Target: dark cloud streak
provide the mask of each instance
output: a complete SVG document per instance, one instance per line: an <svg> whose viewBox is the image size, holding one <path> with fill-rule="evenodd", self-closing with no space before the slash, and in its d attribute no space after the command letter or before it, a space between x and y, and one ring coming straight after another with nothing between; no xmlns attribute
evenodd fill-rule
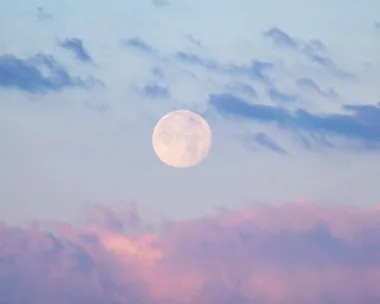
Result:
<svg viewBox="0 0 380 304"><path fill-rule="evenodd" d="M169 98L170 96L170 94L168 88L157 84L158 83L149 83L143 87L142 92L143 95L149 98Z"/></svg>
<svg viewBox="0 0 380 304"><path fill-rule="evenodd" d="M262 34L266 37L271 38L275 44L281 47L286 47L292 49L298 49L300 46L299 42L295 40L282 30L277 28L272 28Z"/></svg>
<svg viewBox="0 0 380 304"><path fill-rule="evenodd" d="M342 108L352 113L346 114L313 114L305 110L299 109L292 113L283 108L257 104L250 104L235 96L227 94L221 95L210 95L210 102L218 111L225 114L266 123L274 123L281 127L290 129L301 130L344 136L350 138L380 143L380 107L371 105L363 106L345 106Z"/></svg>
<svg viewBox="0 0 380 304"><path fill-rule="evenodd" d="M127 46L133 48L137 50L143 51L149 53L155 53L158 51L156 50L146 42L140 38L136 37L132 37L134 38L127 39L122 43Z"/></svg>
<svg viewBox="0 0 380 304"><path fill-rule="evenodd" d="M297 101L298 97L295 95L288 94L281 92L275 88L271 87L267 92L270 99L275 102L280 102L284 103L293 102Z"/></svg>
<svg viewBox="0 0 380 304"><path fill-rule="evenodd" d="M53 18L52 14L51 14L45 10L45 8L40 6L40 7L37 8L37 18L41 21L46 21L52 19L53 19Z"/></svg>
<svg viewBox="0 0 380 304"><path fill-rule="evenodd" d="M267 72L273 70L275 66L273 63L257 60L252 60L250 64L246 65L225 65L221 64L214 60L209 58L202 58L197 55L185 52L177 52L174 54L174 58L188 64L190 64L204 68L214 72L232 75L236 75L247 76L252 79L256 81L262 82L269 85L270 81Z"/></svg>
<svg viewBox="0 0 380 304"><path fill-rule="evenodd" d="M213 60L209 59L203 59L196 55L188 53L182 52L177 52L175 55L176 58L181 61L187 63L195 65L204 67L208 69L216 71L220 71L221 69L220 65Z"/></svg>
<svg viewBox="0 0 380 304"><path fill-rule="evenodd" d="M333 60L326 53L326 48L323 43L318 40L313 40L309 42L304 41L300 40L296 40L282 30L274 27L263 33L263 36L266 38L271 39L274 44L282 48L286 48L295 51L299 52L308 58L310 62L320 66L324 68L334 75L341 78L354 78L354 75L343 70L338 67Z"/></svg>
<svg viewBox="0 0 380 304"><path fill-rule="evenodd" d="M282 155L286 155L287 153L284 149L271 138L263 132L259 132L259 133L250 136L245 140L252 141L253 141L259 145L274 152Z"/></svg>
<svg viewBox="0 0 380 304"><path fill-rule="evenodd" d="M235 83L227 85L227 89L231 90L233 92L237 93L241 93L248 96L248 97L256 99L258 98L258 94L256 90L251 86L247 84L241 83Z"/></svg>
<svg viewBox="0 0 380 304"><path fill-rule="evenodd" d="M151 1L153 5L160 8L165 7L171 5L171 2L167 0L153 0Z"/></svg>
<svg viewBox="0 0 380 304"><path fill-rule="evenodd" d="M83 41L77 38L69 38L60 43L61 47L72 52L76 57L79 61L86 63L94 62L93 61L93 60L84 46Z"/></svg>
<svg viewBox="0 0 380 304"><path fill-rule="evenodd" d="M313 80L309 78L301 78L296 81L296 85L300 88L307 88L312 90L322 96L325 97L333 98L338 96L338 94L332 88L328 88L326 91L322 90L318 84Z"/></svg>
<svg viewBox="0 0 380 304"><path fill-rule="evenodd" d="M63 89L76 87L83 88L88 88L89 84L78 77L71 76L68 71L51 56L40 54L26 59L22 59L12 55L0 55L0 87L16 89L32 93L45 93L51 91L59 91ZM49 70L49 75L44 75L41 70L43 68Z"/></svg>

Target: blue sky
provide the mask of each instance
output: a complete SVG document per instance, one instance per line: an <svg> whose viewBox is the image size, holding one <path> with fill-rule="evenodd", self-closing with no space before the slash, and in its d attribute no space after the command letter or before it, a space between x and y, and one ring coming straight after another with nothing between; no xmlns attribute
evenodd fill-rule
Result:
<svg viewBox="0 0 380 304"><path fill-rule="evenodd" d="M380 72L380 5L378 1L282 1L195 1L116 1L106 7L103 2L76 1L0 2L0 213L5 221L18 222L34 218L51 218L75 221L76 212L87 204L137 200L145 216L153 219L194 217L221 206L237 206L249 201L277 203L303 199L324 204L358 204L372 207L377 204L379 195L380 94L379 86ZM169 111L183 108L199 112L208 120L213 130L214 142L209 156L200 166L187 170L175 170L162 164L154 155L151 146L151 135L155 122Z"/></svg>

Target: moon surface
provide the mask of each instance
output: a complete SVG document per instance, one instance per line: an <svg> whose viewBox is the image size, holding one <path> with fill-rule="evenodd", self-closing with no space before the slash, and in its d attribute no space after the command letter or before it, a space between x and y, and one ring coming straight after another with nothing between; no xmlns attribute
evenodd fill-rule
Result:
<svg viewBox="0 0 380 304"><path fill-rule="evenodd" d="M212 132L207 122L200 115L188 110L179 110L168 113L159 120L154 129L152 137L152 143L154 151L160 160L171 167L182 168L186 168L194 166L200 163L207 155L211 147L212 141Z"/></svg>

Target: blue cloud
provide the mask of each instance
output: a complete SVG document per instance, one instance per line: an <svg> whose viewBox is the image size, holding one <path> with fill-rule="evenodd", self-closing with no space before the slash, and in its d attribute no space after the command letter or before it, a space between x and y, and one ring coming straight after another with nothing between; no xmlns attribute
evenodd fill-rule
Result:
<svg viewBox="0 0 380 304"><path fill-rule="evenodd" d="M166 98L171 97L167 88L159 85L155 83L151 83L144 86L142 92L146 97L153 98Z"/></svg>
<svg viewBox="0 0 380 304"><path fill-rule="evenodd" d="M53 18L53 16L49 13L42 7L41 6L37 8L37 18L41 21L43 21L48 20Z"/></svg>
<svg viewBox="0 0 380 304"><path fill-rule="evenodd" d="M252 60L250 64L248 65L239 66L235 65L231 65L225 68L222 68L222 71L231 74L237 74L246 75L252 79L266 84L268 85L270 84L270 80L267 74L267 72L274 69L274 65L273 63L256 60Z"/></svg>
<svg viewBox="0 0 380 304"><path fill-rule="evenodd" d="M270 81L266 72L275 68L273 63L256 60L252 60L250 64L241 66L235 65L223 65L219 63L212 59L206 58L201 58L200 56L193 54L179 51L174 54L175 58L183 62L197 66L199 66L215 72L228 74L235 75L245 75L249 77L254 80L270 84Z"/></svg>
<svg viewBox="0 0 380 304"><path fill-rule="evenodd" d="M324 95L324 93L322 89L317 85L315 81L309 78L301 78L296 81L296 85L302 88L309 88L313 90L321 95Z"/></svg>
<svg viewBox="0 0 380 304"><path fill-rule="evenodd" d="M220 95L211 95L209 100L211 105L217 109L220 113L248 119L256 120L262 122L280 122L285 121L289 119L289 113L285 109L269 106L258 104L249 104L245 102L241 99L233 95L227 94L222 94Z"/></svg>
<svg viewBox="0 0 380 304"><path fill-rule="evenodd" d="M302 41L300 40L298 41L293 38L282 30L277 28L272 28L262 34L266 38L270 38L274 44L280 47L284 47L292 50L301 52L303 54L313 63L322 66L330 72L334 74L339 77L348 78L354 77L352 74L348 73L337 67L334 61L329 57L325 54L326 48L324 44L318 40L313 40L309 42Z"/></svg>
<svg viewBox="0 0 380 304"><path fill-rule="evenodd" d="M93 60L90 56L88 52L85 48L83 44L83 41L77 38L69 38L60 43L61 47L72 52L73 52L77 59L83 62L93 62Z"/></svg>
<svg viewBox="0 0 380 304"><path fill-rule="evenodd" d="M299 138L300 141L303 148L310 150L312 150L314 148L312 143L309 138L307 138L301 135Z"/></svg>
<svg viewBox="0 0 380 304"><path fill-rule="evenodd" d="M293 102L297 100L297 96L288 94L281 92L274 88L270 88L267 93L270 99L275 102Z"/></svg>
<svg viewBox="0 0 380 304"><path fill-rule="evenodd" d="M374 106L370 105L363 106L359 105L353 106L344 106L343 109L352 112L348 114L312 114L305 110L299 109L293 114L283 108L257 104L249 104L243 100L235 96L226 94L220 95L210 95L210 101L211 105L216 108L219 112L225 114L266 123L274 123L281 127L296 130L302 130L326 134L334 134L351 138L380 143L380 109L379 105Z"/></svg>
<svg viewBox="0 0 380 304"><path fill-rule="evenodd" d="M362 122L363 124L376 126L380 127L380 106L379 108L380 103L376 104L378 105L347 105L343 106L343 109L354 112L355 114L356 119Z"/></svg>
<svg viewBox="0 0 380 304"><path fill-rule="evenodd" d="M157 7L163 7L167 6L171 4L170 1L166 0L152 0L152 4Z"/></svg>
<svg viewBox="0 0 380 304"><path fill-rule="evenodd" d="M269 62L265 62L261 61L253 60L250 67L247 70L248 74L255 79L266 82L270 80L268 78L265 74L266 71L271 70L274 68L274 64L273 64Z"/></svg>
<svg viewBox="0 0 380 304"><path fill-rule="evenodd" d="M311 61L320 65L326 67L330 69L336 69L335 63L334 63L332 59L327 57L321 56L317 54L314 54L312 50L308 49L304 49L304 52L310 60Z"/></svg>
<svg viewBox="0 0 380 304"><path fill-rule="evenodd" d="M155 53L156 51L156 50L143 40L141 38L135 37L133 38L131 38L124 41L124 43L126 46L134 48L138 50L150 53Z"/></svg>
<svg viewBox="0 0 380 304"><path fill-rule="evenodd" d="M311 62L321 66L323 67L329 71L333 74L339 77L346 78L352 78L355 76L345 71L344 71L336 66L335 62L330 58L324 55L318 54L316 52L314 48L309 47L305 47L302 51Z"/></svg>
<svg viewBox="0 0 380 304"><path fill-rule="evenodd" d="M199 40L195 38L191 35L186 35L185 37L192 43L198 47L203 48L203 46L200 40Z"/></svg>
<svg viewBox="0 0 380 304"><path fill-rule="evenodd" d="M271 38L274 43L279 46L283 47L287 47L292 49L296 49L299 47L299 43L283 31L277 28L272 28L265 32L264 33L264 37L266 37Z"/></svg>
<svg viewBox="0 0 380 304"><path fill-rule="evenodd" d="M375 28L380 29L380 22L375 21L375 25L374 23L375 27Z"/></svg>
<svg viewBox="0 0 380 304"><path fill-rule="evenodd" d="M259 132L259 133L252 135L254 136L250 136L246 139L251 140L252 140L261 146L279 154L283 154L284 155L288 153L282 148L272 139L269 136L262 132Z"/></svg>
<svg viewBox="0 0 380 304"><path fill-rule="evenodd" d="M309 78L301 78L296 81L296 85L301 88L305 88L310 89L316 92L320 95L326 97L336 97L339 95L331 88L327 89L327 91L323 91L317 83L313 80Z"/></svg>
<svg viewBox="0 0 380 304"><path fill-rule="evenodd" d="M11 55L4 55L0 56L0 87L18 89L33 93L44 93L50 91L58 91L70 87L78 87L87 88L89 84L77 77L72 77L64 67L55 61L53 57L40 54L27 59L21 59ZM44 75L39 68L46 68L50 73L49 77Z"/></svg>
<svg viewBox="0 0 380 304"><path fill-rule="evenodd" d="M304 132L303 134L299 134L298 140L299 138L302 147L308 150L313 150L321 148L333 148L337 147L332 142L328 140L324 134L309 132Z"/></svg>
<svg viewBox="0 0 380 304"><path fill-rule="evenodd" d="M215 70L219 70L221 69L219 65L213 60L209 59L203 59L196 55L188 53L182 52L177 52L175 55L176 58L184 62L189 63L195 65L202 66L209 69Z"/></svg>
<svg viewBox="0 0 380 304"><path fill-rule="evenodd" d="M246 84L240 83L233 83L235 84L230 84L226 87L230 90L234 92L242 93L250 97L251 98L255 98L255 100L258 96L258 95L255 89L251 86Z"/></svg>
<svg viewBox="0 0 380 304"><path fill-rule="evenodd" d="M158 67L156 67L151 70L151 71L153 75L159 78L164 78L165 76L165 74L162 68Z"/></svg>
<svg viewBox="0 0 380 304"><path fill-rule="evenodd" d="M312 48L311 49L321 52L325 52L327 50L325 45L319 40L313 39L315 40L311 40L308 45Z"/></svg>

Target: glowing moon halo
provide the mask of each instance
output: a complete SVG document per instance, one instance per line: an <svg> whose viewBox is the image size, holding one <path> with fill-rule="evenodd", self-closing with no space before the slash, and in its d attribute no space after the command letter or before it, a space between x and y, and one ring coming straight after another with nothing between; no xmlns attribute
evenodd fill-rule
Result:
<svg viewBox="0 0 380 304"><path fill-rule="evenodd" d="M179 110L168 113L157 122L152 135L152 142L153 148L158 158L167 165L178 168L186 168L194 166L200 163L207 155L211 147L212 139L212 132L206 120L196 113L186 110Z"/></svg>

